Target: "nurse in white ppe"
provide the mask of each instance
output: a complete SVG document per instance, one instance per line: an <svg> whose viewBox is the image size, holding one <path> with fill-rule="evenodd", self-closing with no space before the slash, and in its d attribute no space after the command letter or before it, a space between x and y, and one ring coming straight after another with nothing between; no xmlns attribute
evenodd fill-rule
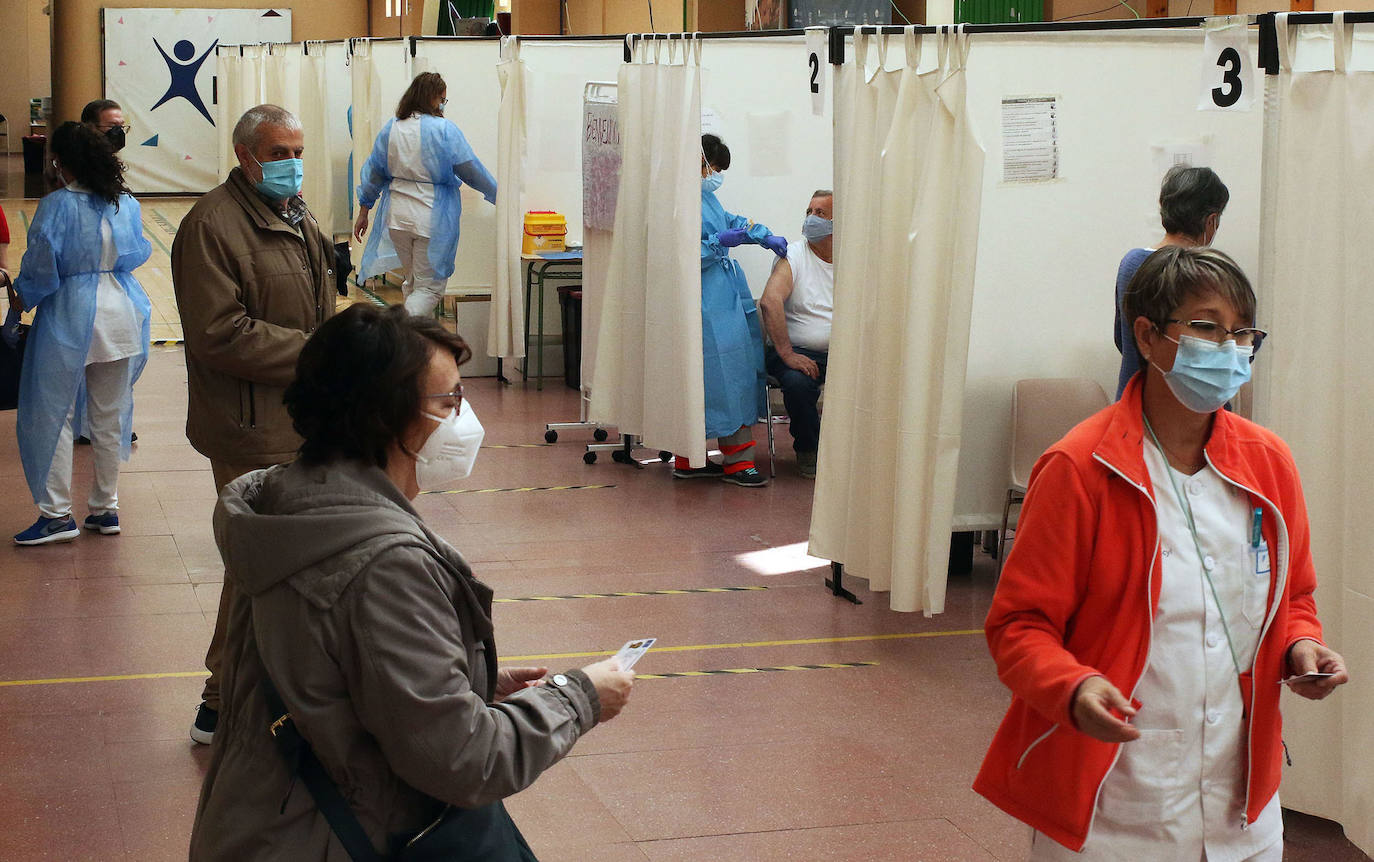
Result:
<svg viewBox="0 0 1374 862"><path fill-rule="evenodd" d="M498 183L475 155L462 132L443 115L447 99L446 84L440 75L428 72L417 75L399 101L395 118L388 121L376 139L371 155L362 167L357 191L360 211L354 226L354 238L361 243L368 229L371 209L377 208L377 228L368 238L359 268L363 280L399 268L405 276L402 288L407 310L414 314L432 314L454 270L462 206L459 188L466 183L494 204Z"/></svg>

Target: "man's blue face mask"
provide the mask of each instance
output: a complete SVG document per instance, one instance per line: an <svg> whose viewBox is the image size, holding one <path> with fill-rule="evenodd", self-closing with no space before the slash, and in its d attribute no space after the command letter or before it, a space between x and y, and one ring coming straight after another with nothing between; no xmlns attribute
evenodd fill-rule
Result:
<svg viewBox="0 0 1374 862"><path fill-rule="evenodd" d="M281 201L286 200L300 193L303 179L303 161L298 158L284 159L263 163L254 158L261 168L263 177L255 186L261 193L273 200Z"/></svg>
<svg viewBox="0 0 1374 862"><path fill-rule="evenodd" d="M833 221L814 214L808 214L803 221L802 234L808 242L818 242L833 234Z"/></svg>

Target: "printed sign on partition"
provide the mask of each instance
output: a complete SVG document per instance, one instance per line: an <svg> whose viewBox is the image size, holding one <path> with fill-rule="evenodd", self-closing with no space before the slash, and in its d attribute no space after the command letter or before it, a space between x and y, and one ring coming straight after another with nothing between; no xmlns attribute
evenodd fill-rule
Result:
<svg viewBox="0 0 1374 862"><path fill-rule="evenodd" d="M1248 27L1243 23L1232 23L1225 17L1220 25L1209 24L1206 32L1201 77L1201 91L1198 110L1229 111L1250 111L1254 105L1255 79L1255 65L1249 49Z"/></svg>
<svg viewBox="0 0 1374 862"><path fill-rule="evenodd" d="M621 142L618 124L617 85L613 83L593 83L586 84L584 96L583 175L584 229L613 231L621 170Z"/></svg>
<svg viewBox="0 0 1374 862"><path fill-rule="evenodd" d="M1005 97L1001 104L1003 164L1003 181L1009 183L1035 182L1053 180L1059 178L1058 102L1055 96Z"/></svg>

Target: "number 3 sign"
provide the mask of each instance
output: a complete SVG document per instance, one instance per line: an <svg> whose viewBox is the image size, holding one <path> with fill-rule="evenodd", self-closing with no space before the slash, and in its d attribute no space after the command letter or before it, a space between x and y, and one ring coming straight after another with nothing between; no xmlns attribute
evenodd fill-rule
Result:
<svg viewBox="0 0 1374 862"><path fill-rule="evenodd" d="M1201 91L1198 110L1250 111L1254 103L1254 63L1250 54L1248 28L1244 23L1232 23L1233 19L1223 18L1207 23L1201 78Z"/></svg>

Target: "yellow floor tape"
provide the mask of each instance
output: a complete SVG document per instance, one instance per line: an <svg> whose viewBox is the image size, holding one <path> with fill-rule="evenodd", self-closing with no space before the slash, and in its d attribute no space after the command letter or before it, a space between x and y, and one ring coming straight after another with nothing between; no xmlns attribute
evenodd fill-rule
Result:
<svg viewBox="0 0 1374 862"><path fill-rule="evenodd" d="M983 633L982 629L882 634L734 643L668 646L651 649L656 653L702 651L707 650L862 642L974 635ZM206 671L173 672L17 680L0 680L0 688L8 687L183 678L202 678L209 675ZM652 675L642 674L639 678L664 678L734 673L749 673L776 670L811 669L867 666L877 662L859 662L815 665L793 665L764 668L748 668ZM535 662L555 659L586 658L615 655L615 650L515 656L502 656L502 663Z"/></svg>
<svg viewBox="0 0 1374 862"><path fill-rule="evenodd" d="M770 589L766 586L742 586L740 587L719 587L687 588L641 591L631 591L604 593L593 593L562 595L547 595L493 599L493 603L516 603L542 601L557 601L561 600L678 595L739 592L748 591L761 591Z"/></svg>
<svg viewBox="0 0 1374 862"><path fill-rule="evenodd" d="M613 484L596 484L592 485L578 485L556 486L524 487L495 488L479 489L459 489L422 491L421 495L434 494L450 495L455 494L471 494L517 492L554 491L608 489L617 487Z"/></svg>

